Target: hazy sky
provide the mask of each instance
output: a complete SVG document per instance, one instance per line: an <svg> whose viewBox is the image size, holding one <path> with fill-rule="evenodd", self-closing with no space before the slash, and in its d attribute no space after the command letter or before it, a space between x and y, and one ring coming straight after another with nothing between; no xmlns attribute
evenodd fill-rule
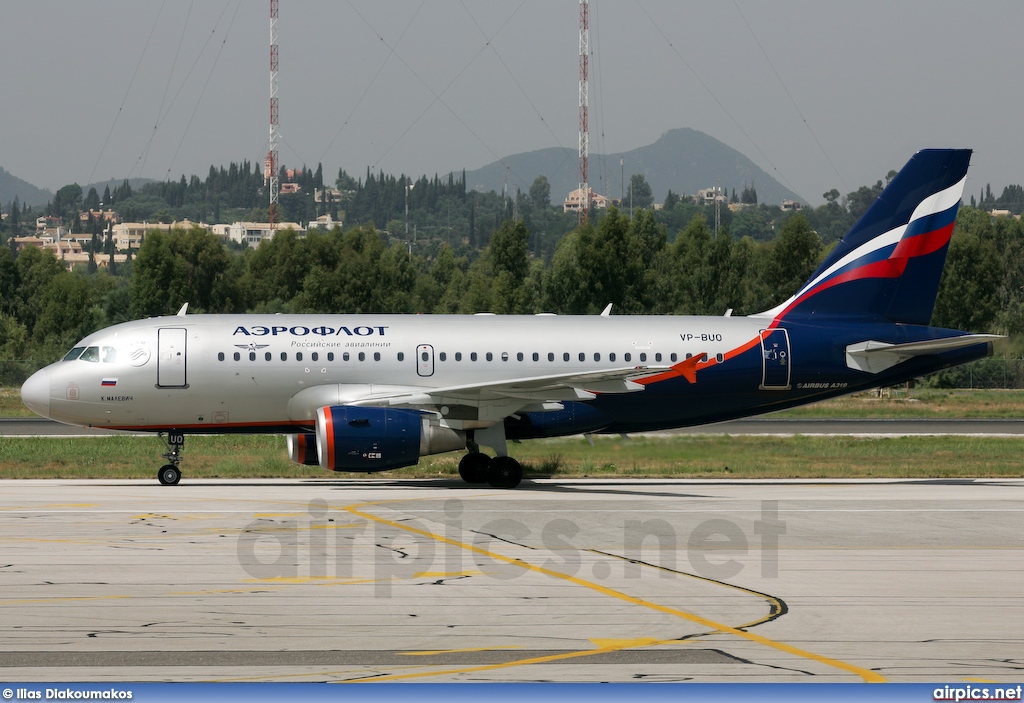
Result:
<svg viewBox="0 0 1024 703"><path fill-rule="evenodd" d="M741 151L812 204L833 187L844 193L882 178L924 146L974 148L967 193L1024 182L1024 78L1024 3L1017 0L850 0L721 0L591 1L591 152L617 152L649 144L668 129L691 126ZM578 8L576 0L348 0L279 0L281 162L289 166L322 164L331 181L341 166L356 177L371 169L414 176L477 168L508 154L556 146L577 148ZM0 166L40 187L140 176L160 179L207 173L211 164L262 160L268 147L269 4L268 0L98 0L52 1L4 0L0 53L6 78L0 108ZM592 160L591 182L598 183L602 165ZM618 184L617 162L608 177Z"/></svg>

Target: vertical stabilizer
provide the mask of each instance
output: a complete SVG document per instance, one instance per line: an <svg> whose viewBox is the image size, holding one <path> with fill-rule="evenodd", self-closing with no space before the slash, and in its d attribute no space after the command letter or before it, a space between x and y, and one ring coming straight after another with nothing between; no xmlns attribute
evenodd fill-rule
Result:
<svg viewBox="0 0 1024 703"><path fill-rule="evenodd" d="M760 315L775 319L820 316L848 316L927 326L931 317L954 223L961 199L971 154L971 150L931 149L916 153L796 294L781 305Z"/></svg>

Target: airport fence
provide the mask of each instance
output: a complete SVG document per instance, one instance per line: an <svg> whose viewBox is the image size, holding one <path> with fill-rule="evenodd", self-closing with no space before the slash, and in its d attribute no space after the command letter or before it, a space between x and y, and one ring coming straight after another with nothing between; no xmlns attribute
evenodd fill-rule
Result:
<svg viewBox="0 0 1024 703"><path fill-rule="evenodd" d="M953 389L1024 389L1024 358L998 358L994 357L979 360L965 365L941 371L917 381L915 385L922 387ZM19 387L32 373L48 364L48 361L28 360L0 360L0 387Z"/></svg>

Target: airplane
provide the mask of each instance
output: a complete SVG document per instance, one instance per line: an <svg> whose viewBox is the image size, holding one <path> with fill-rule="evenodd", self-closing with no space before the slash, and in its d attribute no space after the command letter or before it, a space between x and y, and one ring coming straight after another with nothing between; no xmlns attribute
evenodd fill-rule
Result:
<svg viewBox="0 0 1024 703"><path fill-rule="evenodd" d="M187 303L178 314L117 324L83 338L63 359L36 372L22 386L23 403L38 414L69 425L157 433L168 447L157 479L166 486L179 483L185 437L190 434L285 433L290 460L335 471L370 473L415 465L421 456L465 450L458 471L465 482L512 489L522 481L522 465L508 454L507 441L578 434L641 432L704 424L769 412L903 381L991 355L994 336L929 326L972 151L965 149L929 149L916 153L795 295L773 309L746 317L610 315L566 316L307 314L187 315Z"/></svg>

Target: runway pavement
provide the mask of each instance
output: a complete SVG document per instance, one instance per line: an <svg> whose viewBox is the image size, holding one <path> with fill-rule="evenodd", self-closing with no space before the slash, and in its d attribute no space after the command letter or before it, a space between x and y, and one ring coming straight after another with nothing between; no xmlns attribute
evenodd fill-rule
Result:
<svg viewBox="0 0 1024 703"><path fill-rule="evenodd" d="M514 492L469 487L457 481L366 479L216 481L193 479L171 488L147 481L0 480L0 679L12 681L182 680L251 681L966 681L1019 682L1024 666L1024 532L1024 480L813 481L529 480Z"/></svg>

